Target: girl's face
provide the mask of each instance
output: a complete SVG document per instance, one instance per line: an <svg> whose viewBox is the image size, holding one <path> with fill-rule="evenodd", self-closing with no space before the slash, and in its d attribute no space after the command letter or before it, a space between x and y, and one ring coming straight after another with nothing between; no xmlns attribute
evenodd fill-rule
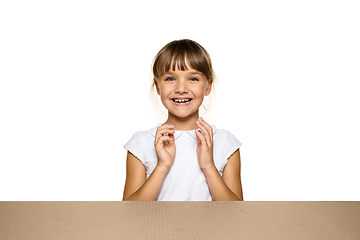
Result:
<svg viewBox="0 0 360 240"><path fill-rule="evenodd" d="M178 70L165 72L155 84L156 86L157 92L160 96L162 102L169 112L178 117L187 117L197 112L202 104L204 97L210 94L212 85L212 82L207 80L205 76L202 73L188 67L188 70L182 71Z"/></svg>

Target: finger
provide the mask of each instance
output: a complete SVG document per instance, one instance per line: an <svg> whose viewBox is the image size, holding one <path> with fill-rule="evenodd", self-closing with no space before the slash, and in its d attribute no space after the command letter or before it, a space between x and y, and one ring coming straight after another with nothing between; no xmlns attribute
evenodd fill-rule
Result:
<svg viewBox="0 0 360 240"><path fill-rule="evenodd" d="M174 129L174 126L170 124L165 124L163 125L162 125L157 128L157 132L162 131L165 129Z"/></svg>
<svg viewBox="0 0 360 240"><path fill-rule="evenodd" d="M171 142L175 141L174 140L174 135L170 134L168 135L163 135L159 136L159 138L155 141L155 145L160 144L166 141L168 141L168 143Z"/></svg>
<svg viewBox="0 0 360 240"><path fill-rule="evenodd" d="M159 127L158 128L155 135L155 141L158 141L159 138L165 134L171 135L174 134L175 130L174 131L174 126L169 124L165 124Z"/></svg>
<svg viewBox="0 0 360 240"><path fill-rule="evenodd" d="M201 130L196 129L198 130L195 130L195 131L197 138L198 143L202 145L207 145L205 137L200 131Z"/></svg>
<svg viewBox="0 0 360 240"><path fill-rule="evenodd" d="M161 136L165 134L174 134L175 132L175 130L174 129L166 128L162 128L164 129L159 129L156 135L159 136Z"/></svg>
<svg viewBox="0 0 360 240"><path fill-rule="evenodd" d="M213 141L213 130L211 126L201 117L200 119L200 123L206 128L209 133L211 141Z"/></svg>
<svg viewBox="0 0 360 240"><path fill-rule="evenodd" d="M199 120L195 123L197 123L197 125L203 133L203 135L205 138L207 144L210 145L212 143L211 139L210 134L203 124L202 124L200 120Z"/></svg>
<svg viewBox="0 0 360 240"><path fill-rule="evenodd" d="M165 144L173 144L174 142L174 138L173 136L163 135L165 136L161 136L157 142L156 145L165 146Z"/></svg>

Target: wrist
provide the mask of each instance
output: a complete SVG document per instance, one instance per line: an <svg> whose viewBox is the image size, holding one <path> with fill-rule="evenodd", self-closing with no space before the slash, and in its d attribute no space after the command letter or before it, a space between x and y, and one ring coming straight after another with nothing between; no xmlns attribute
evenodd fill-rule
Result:
<svg viewBox="0 0 360 240"><path fill-rule="evenodd" d="M214 163L211 164L207 166L201 167L202 171L206 174L208 172L218 171Z"/></svg>
<svg viewBox="0 0 360 240"><path fill-rule="evenodd" d="M155 168L156 169L159 171L166 173L168 173L170 171L171 167L172 166L161 165L163 164L157 164Z"/></svg>

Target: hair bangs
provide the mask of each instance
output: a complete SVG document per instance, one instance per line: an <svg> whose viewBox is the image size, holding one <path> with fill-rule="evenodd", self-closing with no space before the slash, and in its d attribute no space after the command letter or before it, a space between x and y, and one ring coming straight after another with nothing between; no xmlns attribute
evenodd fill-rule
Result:
<svg viewBox="0 0 360 240"><path fill-rule="evenodd" d="M165 46L159 52L156 56L153 63L153 70L154 80L158 80L165 72L178 70L183 71L193 69L202 73L209 80L213 78L214 74L209 54L202 46L195 42L187 39L175 41L169 43Z"/></svg>
<svg viewBox="0 0 360 240"><path fill-rule="evenodd" d="M186 51L177 51L179 52L175 52L169 64L165 65L165 72L170 71L176 71L178 68L178 70L183 71L189 70L189 69L187 65Z"/></svg>

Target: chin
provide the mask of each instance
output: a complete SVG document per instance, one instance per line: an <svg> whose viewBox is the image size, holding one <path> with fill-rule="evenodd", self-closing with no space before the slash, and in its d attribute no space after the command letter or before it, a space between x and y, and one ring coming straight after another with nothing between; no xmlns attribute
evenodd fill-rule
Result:
<svg viewBox="0 0 360 240"><path fill-rule="evenodd" d="M196 111L194 112L189 113L187 112L170 112L175 116L181 118L186 118L194 114Z"/></svg>
<svg viewBox="0 0 360 240"><path fill-rule="evenodd" d="M175 113L171 113L175 116L181 118L185 118L191 115L192 114L185 114Z"/></svg>

